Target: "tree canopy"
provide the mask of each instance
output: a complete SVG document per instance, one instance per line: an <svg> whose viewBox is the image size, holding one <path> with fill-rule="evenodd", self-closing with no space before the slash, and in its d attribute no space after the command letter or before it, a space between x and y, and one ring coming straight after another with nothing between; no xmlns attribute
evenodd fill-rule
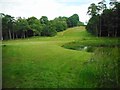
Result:
<svg viewBox="0 0 120 90"><path fill-rule="evenodd" d="M117 0L112 0L110 3L110 8L107 8L107 6L105 0L102 0L102 1L97 4L99 5L91 4L89 8L88 6L88 14L92 16L91 17L86 27L87 31L97 36L102 36L115 37L119 37L120 35L120 29L119 31L120 25L120 2L115 1Z"/></svg>
<svg viewBox="0 0 120 90"><path fill-rule="evenodd" d="M1 12L2 18L2 36L3 40L8 39L24 38L34 36L55 36L57 33L58 32L65 30L70 27L79 26L79 25L83 25L83 23L79 21L79 16L76 14L75 14L70 17L60 17L62 16L56 17L56 18L52 20L48 20L48 17L47 16L43 16L39 19L37 19L37 18L33 16L26 19L27 18L23 18L19 17L16 19L10 15L6 15L2 13Z"/></svg>
<svg viewBox="0 0 120 90"><path fill-rule="evenodd" d="M73 14L75 15L70 16L67 21L68 27L73 27L78 25L79 21L79 16L77 14Z"/></svg>

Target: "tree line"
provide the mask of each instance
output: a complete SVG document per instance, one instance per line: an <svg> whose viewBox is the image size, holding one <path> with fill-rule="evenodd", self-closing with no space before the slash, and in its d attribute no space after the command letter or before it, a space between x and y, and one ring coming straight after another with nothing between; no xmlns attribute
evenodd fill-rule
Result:
<svg viewBox="0 0 120 90"><path fill-rule="evenodd" d="M43 16L39 19L37 19L37 18L33 16L26 19L27 18L22 18L20 17L16 18L10 15L8 15L1 13L2 21L2 35L1 39L4 40L10 39L25 38L33 36L55 36L57 33L58 32L65 30L68 28L78 26L83 25L85 24L80 21L79 20L79 16L76 14L71 15L73 16L67 17L62 17L60 16L56 18L53 20L48 20L47 16Z"/></svg>
<svg viewBox="0 0 120 90"><path fill-rule="evenodd" d="M97 36L98 36L102 37L100 36L113 37L119 37L120 35L120 2L119 2L115 0L111 0L109 4L109 8L107 8L107 5L105 0L102 0L102 1L97 4L97 5L93 3L88 7L88 12L87 12L91 17L88 22L88 23L86 27L87 31Z"/></svg>

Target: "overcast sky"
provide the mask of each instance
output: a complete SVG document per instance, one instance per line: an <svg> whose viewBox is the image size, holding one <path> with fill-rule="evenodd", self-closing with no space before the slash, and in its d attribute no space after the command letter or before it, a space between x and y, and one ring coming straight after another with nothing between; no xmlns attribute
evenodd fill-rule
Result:
<svg viewBox="0 0 120 90"><path fill-rule="evenodd" d="M102 0L0 0L0 13L3 13L11 15L15 17L19 17L19 16L27 18L33 16L37 17L38 19L42 16L47 16L49 20L56 18L54 17L62 16L66 16L68 17L74 14L78 14L80 18L80 21L85 22L90 18L88 17L90 16L86 15L87 11L87 9L90 5L92 3L96 3L96 4ZM110 0L105 0L108 1Z"/></svg>

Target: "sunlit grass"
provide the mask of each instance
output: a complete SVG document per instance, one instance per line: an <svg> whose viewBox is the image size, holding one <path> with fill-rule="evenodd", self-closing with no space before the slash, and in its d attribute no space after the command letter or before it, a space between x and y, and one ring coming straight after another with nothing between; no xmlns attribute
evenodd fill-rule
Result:
<svg viewBox="0 0 120 90"><path fill-rule="evenodd" d="M104 69L104 65L108 64L108 67L114 67L114 65L113 61L117 62L117 61L119 57L118 53L118 48L98 48L93 52L86 52L85 50L81 51L69 49L62 47L64 45L71 47L75 46L86 45L92 45L94 46L103 43L104 45L107 41L107 43L111 43L118 44L116 40L116 38L101 38L95 37L86 32L84 27L75 27L62 32L59 32L56 36L52 37L33 37L25 39L22 39L3 41L2 51L3 53L3 87L6 88L10 87L11 88L77 88L98 87L107 87L107 80L117 80L116 73L114 74L115 69L113 72L113 69L107 68ZM118 81L114 81L109 83L108 87L114 87L118 86ZM110 76L106 79L102 77L107 74L104 73L105 69L106 70L110 70L106 72L110 74ZM111 76L113 75L114 77ZM103 83L105 82L106 84Z"/></svg>

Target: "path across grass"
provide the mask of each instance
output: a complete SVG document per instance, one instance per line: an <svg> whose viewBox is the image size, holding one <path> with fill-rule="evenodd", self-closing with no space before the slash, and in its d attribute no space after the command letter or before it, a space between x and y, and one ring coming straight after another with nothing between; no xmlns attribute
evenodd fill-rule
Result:
<svg viewBox="0 0 120 90"><path fill-rule="evenodd" d="M65 31L61 32L60 32L54 37L34 37L25 39L11 40L7 41L3 41L3 46L2 50L3 54L3 61L2 59L3 65L3 88L78 88L83 87L81 88L94 87L99 87L96 85L98 85L95 77L98 73L97 72L94 68L95 64L92 63L90 66L86 64L85 63L89 61L94 55L94 53L92 52L80 51L69 49L62 47L65 44L71 42L88 40L98 40L98 37L95 37L86 32L84 27L74 27L76 28L71 28ZM116 40L115 38L113 41Z"/></svg>

